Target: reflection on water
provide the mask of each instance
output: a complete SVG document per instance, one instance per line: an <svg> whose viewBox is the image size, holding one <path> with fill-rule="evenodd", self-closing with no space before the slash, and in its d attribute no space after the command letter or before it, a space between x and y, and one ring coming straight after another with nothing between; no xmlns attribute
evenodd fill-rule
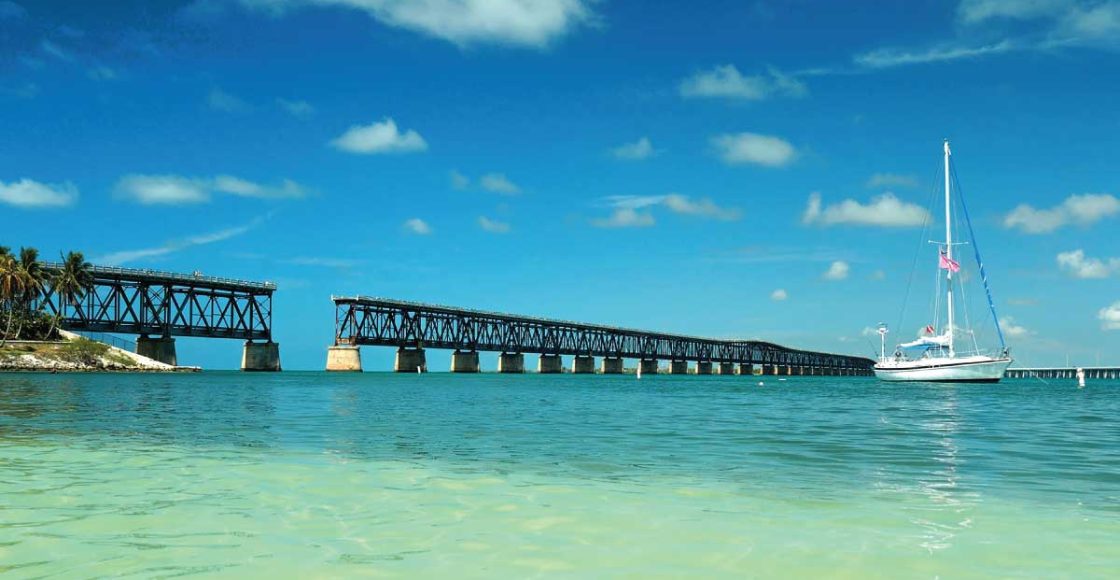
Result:
<svg viewBox="0 0 1120 580"><path fill-rule="evenodd" d="M125 574L316 575L532 575L544 573L683 576L869 575L1106 576L1120 564L1115 538L1120 530L1120 389L1101 386L1081 391L1023 381L990 386L887 385L864 379L806 377L760 386L734 377L627 377L278 374L205 373L188 375L0 375L0 571L20 576Z"/></svg>

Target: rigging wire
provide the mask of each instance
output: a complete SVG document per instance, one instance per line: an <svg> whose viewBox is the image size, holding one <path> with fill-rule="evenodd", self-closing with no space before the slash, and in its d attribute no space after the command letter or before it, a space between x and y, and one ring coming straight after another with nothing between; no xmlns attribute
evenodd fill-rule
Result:
<svg viewBox="0 0 1120 580"><path fill-rule="evenodd" d="M1006 344L1004 336L993 299L986 271L981 257L969 214L964 199L963 190L958 181L955 160L950 163L950 174L955 185L973 246L975 258L977 263L981 279L988 299L988 303L997 332L999 338L1001 349L1006 350Z"/></svg>
<svg viewBox="0 0 1120 580"><path fill-rule="evenodd" d="M933 213L931 210L924 221L922 233L918 240L918 244L915 249L902 306L900 310L896 327L901 330L913 284L918 261L924 242L933 220ZM931 209L936 198L937 186L931 188L927 201L926 207Z"/></svg>

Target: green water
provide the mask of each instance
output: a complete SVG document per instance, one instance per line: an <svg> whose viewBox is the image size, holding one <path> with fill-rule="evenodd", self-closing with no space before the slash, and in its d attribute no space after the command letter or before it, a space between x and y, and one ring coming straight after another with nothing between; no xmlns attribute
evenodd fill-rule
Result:
<svg viewBox="0 0 1120 580"><path fill-rule="evenodd" d="M740 377L499 376L288 373L276 374L203 373L188 375L0 375L0 574L6 578L123 576L312 577L864 577L963 578L1000 577L1113 577L1120 568L1120 383L1092 383L1082 391L1070 382L1009 381L995 386L884 385L868 378L792 377L786 381Z"/></svg>

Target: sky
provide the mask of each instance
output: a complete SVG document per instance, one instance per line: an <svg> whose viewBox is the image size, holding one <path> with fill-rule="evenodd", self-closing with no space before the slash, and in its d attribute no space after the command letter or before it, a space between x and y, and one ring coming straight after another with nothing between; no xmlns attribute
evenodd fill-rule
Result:
<svg viewBox="0 0 1120 580"><path fill-rule="evenodd" d="M37 247L47 256L80 249L93 263L275 281L274 330L285 369L322 369L334 329L333 295L368 295L720 338L760 338L799 348L868 356L877 351L876 324L889 323L891 342L908 340L935 318L936 239L941 239L942 140L948 139L1009 346L1021 366L1120 364L1120 203L1116 168L1120 159L1120 0L983 0L894 2L546 0L229 0L78 2L0 0L0 245ZM179 362L213 368L237 368L240 342L179 338ZM965 272L968 312L982 347L996 344L969 246L957 246ZM364 349L366 370L391 369L392 349ZM431 353L430 367L445 365L444 355Z"/></svg>

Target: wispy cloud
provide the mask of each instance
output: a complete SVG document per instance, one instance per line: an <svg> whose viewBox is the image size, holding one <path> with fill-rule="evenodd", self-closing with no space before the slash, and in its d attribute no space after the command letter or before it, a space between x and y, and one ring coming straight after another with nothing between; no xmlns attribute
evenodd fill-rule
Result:
<svg viewBox="0 0 1120 580"><path fill-rule="evenodd" d="M857 55L854 60L857 65L868 68L876 69L889 68L908 65L931 63L969 59L995 54L1004 53L1018 48L1016 44L1009 40L1004 40L997 43L973 46L952 44L917 49L889 48L878 49Z"/></svg>
<svg viewBox="0 0 1120 580"><path fill-rule="evenodd" d="M261 216L246 224L206 233L190 236L182 239L170 241L160 246L140 249L119 251L95 258L93 262L110 266L119 265L166 256L189 248L212 244L230 239L244 234L258 226L267 220L269 216Z"/></svg>
<svg viewBox="0 0 1120 580"><path fill-rule="evenodd" d="M851 199L847 199L839 203L825 207L820 194L815 192L810 195L807 206L802 216L802 223L806 225L855 225L885 227L911 227L924 225L931 217L926 209L915 204L901 201L891 193L885 193L874 198L867 204Z"/></svg>
<svg viewBox="0 0 1120 580"><path fill-rule="evenodd" d="M251 110L251 105L242 99L217 87L213 87L207 95L206 103L212 109L228 113L239 113Z"/></svg>
<svg viewBox="0 0 1120 580"><path fill-rule="evenodd" d="M26 18L27 12L23 7L11 0L0 0L0 20L11 20Z"/></svg>
<svg viewBox="0 0 1120 580"><path fill-rule="evenodd" d="M780 288L773 291L770 296L771 300L776 301L784 301L788 299L788 294L786 290Z"/></svg>
<svg viewBox="0 0 1120 580"><path fill-rule="evenodd" d="M214 193L219 193L242 197L264 199L291 199L303 197L307 194L306 188L291 180L285 179L279 185L271 186L257 183L229 175L220 175L213 178L199 178L174 175L154 175L130 174L121 178L114 189L117 198L136 202L145 205L183 205L205 203L210 201Z"/></svg>
<svg viewBox="0 0 1120 580"><path fill-rule="evenodd" d="M1004 228L1016 229L1029 234L1040 234L1049 233L1069 225L1087 227L1101 220L1120 214L1120 199L1108 194L1071 195L1057 206L1047 209L1037 209L1028 204L1020 204L1003 219Z"/></svg>
<svg viewBox="0 0 1120 580"><path fill-rule="evenodd" d="M334 147L345 152L359 154L380 154L421 152L427 150L428 146L427 142L415 130L408 130L402 133L392 118L386 118L380 122L375 122L368 125L354 125L341 135L329 143Z"/></svg>
<svg viewBox="0 0 1120 580"><path fill-rule="evenodd" d="M483 189L490 192L505 195L516 195L521 193L521 188L501 173L490 173L480 177L480 184Z"/></svg>
<svg viewBox="0 0 1120 580"><path fill-rule="evenodd" d="M774 68L769 68L766 73L746 77L732 64L716 66L709 70L699 72L679 83L679 93L684 98L716 98L738 100L762 100L777 96L802 97L808 93L804 84L793 76L784 74Z"/></svg>
<svg viewBox="0 0 1120 580"><path fill-rule="evenodd" d="M484 216L480 216L478 219L478 224L480 228L487 232L501 234L508 233L511 229L510 224L506 222L502 222L497 220L493 220Z"/></svg>
<svg viewBox="0 0 1120 580"><path fill-rule="evenodd" d="M432 228L423 220L419 218L412 218L405 221L403 225L404 229L408 232L419 235L428 235L432 233Z"/></svg>
<svg viewBox="0 0 1120 580"><path fill-rule="evenodd" d="M70 53L54 42L47 39L45 39L40 42L40 48L44 54L61 61L66 62L70 62L74 59Z"/></svg>
<svg viewBox="0 0 1120 580"><path fill-rule="evenodd" d="M771 167L780 167L788 164L793 161L796 155L796 150L789 142L779 137L743 132L744 133L718 135L711 139L711 143L716 150L719 156L725 163L733 165L742 164L753 164Z"/></svg>
<svg viewBox="0 0 1120 580"><path fill-rule="evenodd" d="M647 227L655 224L653 216L648 210L657 207L663 207L673 213L723 221L734 221L741 218L742 212L737 208L720 206L707 198L694 199L680 194L672 194L653 196L611 196L603 199L604 205L615 209L610 218L594 220L595 224L604 227Z"/></svg>
<svg viewBox="0 0 1120 580"><path fill-rule="evenodd" d="M25 178L8 184L0 180L0 203L27 209L35 209L65 207L74 204L78 198L79 193L77 188L70 182L59 184L46 184Z"/></svg>
<svg viewBox="0 0 1120 580"><path fill-rule="evenodd" d="M592 25L598 19L590 7L592 2L585 0L427 0L419 1L391 0L240 0L246 7L277 15L296 8L323 6L347 7L363 12L386 25L402 28L447 41L462 46L489 44L544 48L582 26Z"/></svg>
<svg viewBox="0 0 1120 580"><path fill-rule="evenodd" d="M450 178L452 187L457 190L464 190L470 187L471 182L470 178L456 170L452 170L450 173Z"/></svg>
<svg viewBox="0 0 1120 580"><path fill-rule="evenodd" d="M320 267L342 269L348 269L356 267L365 263L365 260L325 257L296 257L283 260L282 263L300 266Z"/></svg>
<svg viewBox="0 0 1120 580"><path fill-rule="evenodd" d="M1000 325L1005 335L1010 338L1024 338L1033 335L1033 331L1016 322L1014 318L1010 316L1000 317Z"/></svg>
<svg viewBox="0 0 1120 580"><path fill-rule="evenodd" d="M648 137L643 137L634 142L621 145L611 150L611 155L617 159L631 161L644 160L653 157L659 153L653 146Z"/></svg>
<svg viewBox="0 0 1120 580"><path fill-rule="evenodd" d="M836 281L847 279L850 271L850 265L845 261L833 261L828 268L822 275L823 280Z"/></svg>
<svg viewBox="0 0 1120 580"><path fill-rule="evenodd" d="M1055 257L1060 269L1077 278L1088 279L1097 279L1106 278L1120 271L1120 258L1101 259L1088 257L1082 249L1060 253Z"/></svg>
<svg viewBox="0 0 1120 580"><path fill-rule="evenodd" d="M655 220L651 213L647 211L640 211L627 207L619 207L612 212L609 217L596 219L592 220L592 224L597 227L608 228L621 228L650 227L655 225Z"/></svg>
<svg viewBox="0 0 1120 580"><path fill-rule="evenodd" d="M876 173L869 178L866 185L870 188L879 188L902 187L912 188L917 186L918 182L917 178L911 175L907 175L890 173Z"/></svg>
<svg viewBox="0 0 1120 580"><path fill-rule="evenodd" d="M110 67L101 65L90 67L87 71L87 76L91 79L97 81L105 81L116 80L119 76L118 72L114 69Z"/></svg>
<svg viewBox="0 0 1120 580"><path fill-rule="evenodd" d="M314 115L316 111L315 107L306 101L302 100L290 100L282 98L277 98L276 103L281 109L294 116L300 118L308 118Z"/></svg>

